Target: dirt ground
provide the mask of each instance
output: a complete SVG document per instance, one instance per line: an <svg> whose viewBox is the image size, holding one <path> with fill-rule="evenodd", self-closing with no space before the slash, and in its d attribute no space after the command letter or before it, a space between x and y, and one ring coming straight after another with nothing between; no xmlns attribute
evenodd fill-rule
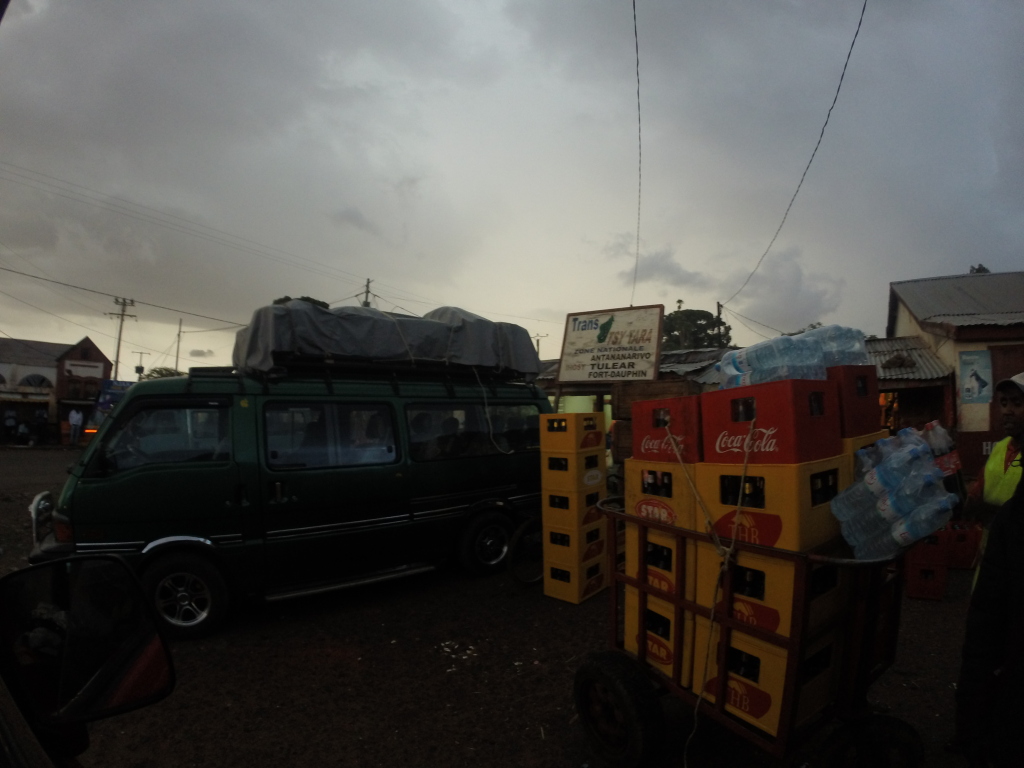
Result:
<svg viewBox="0 0 1024 768"><path fill-rule="evenodd" d="M263 606L239 606L225 630L213 638L173 645L178 688L158 705L93 724L91 749L81 758L85 768L152 768L196 766L379 766L383 768L486 766L495 768L593 766L570 696L573 675L584 654L606 647L608 632L607 592L578 607L543 597L539 586L523 589L504 574L475 579L453 570L312 598ZM943 768L964 765L941 751L952 727L953 695L970 583L968 572L954 572L945 601L905 600L898 660L870 692L873 704L913 724L928 748L924 766ZM0 575L25 565L31 537L27 505L38 490L58 490L77 451L0 448ZM703 717L687 761L692 768L770 766L773 762ZM682 746L692 724L678 702L665 701L672 737L664 768L683 766Z"/></svg>

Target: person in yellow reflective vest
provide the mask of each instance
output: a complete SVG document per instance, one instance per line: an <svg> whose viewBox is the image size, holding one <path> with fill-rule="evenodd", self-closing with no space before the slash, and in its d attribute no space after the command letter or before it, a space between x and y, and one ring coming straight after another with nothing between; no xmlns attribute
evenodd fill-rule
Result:
<svg viewBox="0 0 1024 768"><path fill-rule="evenodd" d="M1024 443L1024 372L997 384L996 390L1004 430L1009 436L995 445L979 483L981 487L973 490L975 512L992 512L989 541L984 548L967 617L961 669L956 691L956 735L947 748L964 754L973 766L1021 766L1018 727L1024 720L1024 607L1024 486L1021 482L1021 448Z"/></svg>
<svg viewBox="0 0 1024 768"><path fill-rule="evenodd" d="M986 525L979 554L979 563L987 542L988 526L998 509L1013 496L1022 477L1021 450L1024 443L1024 372L996 384L995 393L1001 414L1001 425L1007 437L995 444L980 476L971 490L967 502L966 517L978 520Z"/></svg>

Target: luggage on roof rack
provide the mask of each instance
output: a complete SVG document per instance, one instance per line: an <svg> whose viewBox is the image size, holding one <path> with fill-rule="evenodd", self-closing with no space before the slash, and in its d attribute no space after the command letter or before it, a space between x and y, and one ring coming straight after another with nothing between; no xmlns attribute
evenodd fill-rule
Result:
<svg viewBox="0 0 1024 768"><path fill-rule="evenodd" d="M521 378L531 382L540 371L540 361L526 329L512 323L494 322L455 307L443 307L433 310L420 318L389 313L367 307L340 307L329 310L298 300L282 305L271 305L256 310L249 325L237 332L232 362L239 372L267 374L283 367L289 370L327 366L381 369L411 369L449 367L477 368L504 378Z"/></svg>

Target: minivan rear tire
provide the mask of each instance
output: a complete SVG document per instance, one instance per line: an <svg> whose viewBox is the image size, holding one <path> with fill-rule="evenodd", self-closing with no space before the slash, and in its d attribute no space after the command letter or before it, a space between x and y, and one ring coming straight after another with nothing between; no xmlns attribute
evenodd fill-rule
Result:
<svg viewBox="0 0 1024 768"><path fill-rule="evenodd" d="M494 511L481 513L470 519L460 539L459 552L459 560L463 567L472 573L483 574L495 572L504 568L513 531L512 521L504 514Z"/></svg>
<svg viewBox="0 0 1024 768"><path fill-rule="evenodd" d="M211 634L222 621L228 609L228 589L219 569L204 557L186 553L176 553L161 557L144 571L142 580L161 627L166 636L177 639L194 639Z"/></svg>

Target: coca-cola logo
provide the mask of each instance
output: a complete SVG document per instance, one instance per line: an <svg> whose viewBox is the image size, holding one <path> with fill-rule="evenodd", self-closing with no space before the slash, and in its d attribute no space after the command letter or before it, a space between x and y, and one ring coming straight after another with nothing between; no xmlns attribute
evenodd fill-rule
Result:
<svg viewBox="0 0 1024 768"><path fill-rule="evenodd" d="M755 428L752 433L731 434L723 430L715 441L715 451L719 453L738 452L748 452L748 444L750 453L771 453L779 450L775 435L778 431L778 427L766 428L768 429Z"/></svg>
<svg viewBox="0 0 1024 768"><path fill-rule="evenodd" d="M636 503L634 508L636 516L642 518L669 525L675 525L677 517L675 511L666 503L655 499L645 498Z"/></svg>
<svg viewBox="0 0 1024 768"><path fill-rule="evenodd" d="M733 617L745 623L765 629L772 632L777 630L781 622L780 614L777 610L768 606L746 600L740 597L735 597L733 604ZM724 601L720 601L717 609L725 613Z"/></svg>
<svg viewBox="0 0 1024 768"><path fill-rule="evenodd" d="M579 448L583 449L602 446L604 434L601 430L586 433L580 443Z"/></svg>
<svg viewBox="0 0 1024 768"><path fill-rule="evenodd" d="M761 719L768 713L772 705L772 698L770 694L758 688L743 683L730 676L727 683L726 694L727 705L755 719ZM718 684L717 676L707 681L704 691L713 695L716 691Z"/></svg>
<svg viewBox="0 0 1024 768"><path fill-rule="evenodd" d="M732 538L749 543L772 547L776 544L781 535L783 525L780 517L772 514L745 511L741 511L738 516L735 509L715 522L714 529L721 536Z"/></svg>
<svg viewBox="0 0 1024 768"><path fill-rule="evenodd" d="M648 632L646 642L647 656L649 661L665 665L671 665L673 662L673 652L671 646L661 638Z"/></svg>
<svg viewBox="0 0 1024 768"><path fill-rule="evenodd" d="M684 437L675 435L667 435L662 438L655 437L651 435L644 435L641 441L640 450L640 454L653 455L676 455L673 446L673 439L678 445L681 453L684 448Z"/></svg>

